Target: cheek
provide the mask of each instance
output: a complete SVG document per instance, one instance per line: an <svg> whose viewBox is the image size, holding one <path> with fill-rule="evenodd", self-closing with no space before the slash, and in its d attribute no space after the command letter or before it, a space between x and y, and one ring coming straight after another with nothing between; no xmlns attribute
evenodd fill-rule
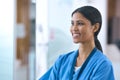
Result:
<svg viewBox="0 0 120 80"><path fill-rule="evenodd" d="M79 30L82 35L86 35L87 32L86 29L79 29Z"/></svg>
<svg viewBox="0 0 120 80"><path fill-rule="evenodd" d="M81 33L84 38L87 38L91 36L91 32L90 31L85 29L86 30L82 30Z"/></svg>
<svg viewBox="0 0 120 80"><path fill-rule="evenodd" d="M81 34L83 38L87 38L88 35L86 31L82 32Z"/></svg>
<svg viewBox="0 0 120 80"><path fill-rule="evenodd" d="M93 35L91 31L87 31L83 34L85 34L85 36L87 39L92 38Z"/></svg>

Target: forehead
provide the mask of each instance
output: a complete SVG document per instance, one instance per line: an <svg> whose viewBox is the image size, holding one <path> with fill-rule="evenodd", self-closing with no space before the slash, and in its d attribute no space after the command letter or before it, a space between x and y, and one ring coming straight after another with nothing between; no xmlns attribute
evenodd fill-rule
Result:
<svg viewBox="0 0 120 80"><path fill-rule="evenodd" d="M88 21L86 22L90 21L81 14L82 13L77 12L75 13L74 13L72 17L72 21L79 21L77 20L84 21Z"/></svg>

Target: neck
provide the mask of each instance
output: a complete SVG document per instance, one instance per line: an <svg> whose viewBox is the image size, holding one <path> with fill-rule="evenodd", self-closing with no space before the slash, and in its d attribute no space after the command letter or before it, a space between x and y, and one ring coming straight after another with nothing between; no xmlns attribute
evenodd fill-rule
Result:
<svg viewBox="0 0 120 80"><path fill-rule="evenodd" d="M94 41L90 42L90 41L85 43L81 43L80 45L79 50L79 56L78 54L76 66L81 66L89 55L93 49L94 49L95 45Z"/></svg>
<svg viewBox="0 0 120 80"><path fill-rule="evenodd" d="M79 54L84 55L90 54L90 53L93 49L95 47L95 43L93 42L88 42L86 43L81 43L79 49Z"/></svg>

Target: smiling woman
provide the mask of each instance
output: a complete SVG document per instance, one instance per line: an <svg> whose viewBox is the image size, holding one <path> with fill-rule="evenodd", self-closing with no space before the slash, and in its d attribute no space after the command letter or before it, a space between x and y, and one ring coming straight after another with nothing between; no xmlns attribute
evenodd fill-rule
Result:
<svg viewBox="0 0 120 80"><path fill-rule="evenodd" d="M97 36L101 28L102 23L102 19L101 15L98 10L94 8L93 10L92 8L94 7L90 7L89 5L89 9L87 8L79 8L75 10L72 14L72 21L71 32L72 34L76 32L79 32L80 33L80 37L78 37L84 40L82 41L87 41L85 40L92 41L90 40L94 41L95 39L95 43L96 47L102 51L102 48L100 43L98 39L97 40ZM75 28L78 27L77 29ZM93 13L94 11L94 15Z"/></svg>
<svg viewBox="0 0 120 80"><path fill-rule="evenodd" d="M74 14L72 18L71 25L72 23L71 27L70 31L71 31L73 38L74 42L77 43L82 42L86 42L87 39L89 41L95 38L93 36L94 34L94 29L93 31L94 27L92 27L90 21L89 21L84 17L83 16L83 15L77 12L77 13Z"/></svg>
<svg viewBox="0 0 120 80"><path fill-rule="evenodd" d="M70 29L73 39L74 43L75 43L79 44L79 48L77 50L69 52L69 53L61 55L56 61L55 64L38 80L114 80L113 68L111 62L103 53L101 45L98 39L97 38L98 33L100 32L102 21L101 15L99 11L95 7L89 6L84 6L77 9L72 13L72 17L71 24L72 24Z"/></svg>

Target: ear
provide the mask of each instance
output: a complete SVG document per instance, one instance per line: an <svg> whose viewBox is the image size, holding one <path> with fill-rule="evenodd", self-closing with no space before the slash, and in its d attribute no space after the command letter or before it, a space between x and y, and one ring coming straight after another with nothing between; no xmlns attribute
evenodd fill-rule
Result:
<svg viewBox="0 0 120 80"><path fill-rule="evenodd" d="M101 24L97 23L93 25L93 31L94 33L98 31L100 25Z"/></svg>

